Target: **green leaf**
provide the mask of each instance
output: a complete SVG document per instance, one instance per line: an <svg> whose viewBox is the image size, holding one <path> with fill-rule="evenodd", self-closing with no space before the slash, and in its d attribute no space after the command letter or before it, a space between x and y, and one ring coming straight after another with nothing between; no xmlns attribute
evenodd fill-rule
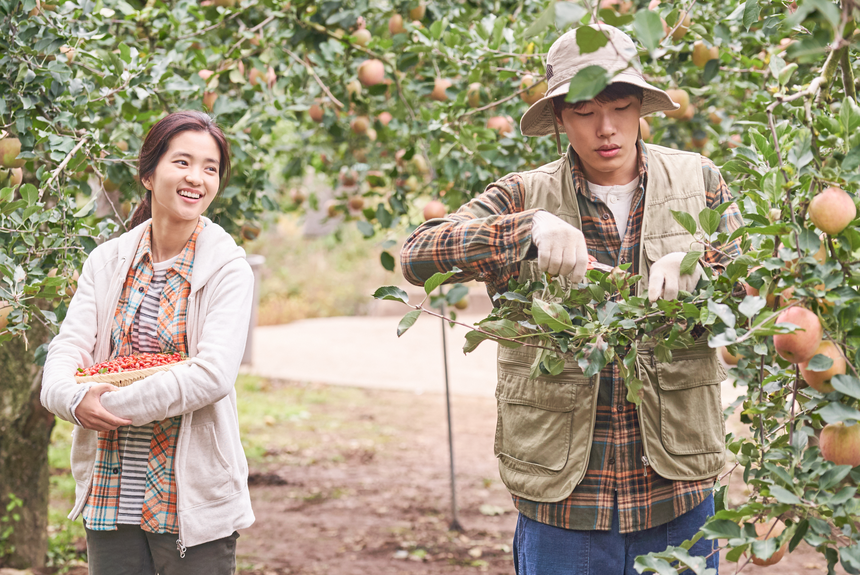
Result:
<svg viewBox="0 0 860 575"><path fill-rule="evenodd" d="M823 474L821 476L819 480L819 485L820 489L824 490L832 488L844 479L849 474L852 469L851 465L840 465L828 470Z"/></svg>
<svg viewBox="0 0 860 575"><path fill-rule="evenodd" d="M708 84L716 76L719 71L721 62L718 58L714 58L707 61L703 72L703 84Z"/></svg>
<svg viewBox="0 0 860 575"><path fill-rule="evenodd" d="M408 304L409 297L407 293L401 288L394 286L385 286L379 288L373 293L372 297L381 300L400 301L401 303Z"/></svg>
<svg viewBox="0 0 860 575"><path fill-rule="evenodd" d="M590 100L597 96L609 83L609 78L604 68L597 65L589 65L578 72L571 81L569 91L565 99L566 102L573 103Z"/></svg>
<svg viewBox="0 0 860 575"><path fill-rule="evenodd" d="M633 26L636 37L650 52L658 47L663 38L663 30L662 21L659 14L650 10L640 10L635 13Z"/></svg>
<svg viewBox="0 0 860 575"><path fill-rule="evenodd" d="M576 37L576 41L581 53L586 54L597 51L608 43L608 39L605 33L598 29L587 26L581 26L577 28Z"/></svg>
<svg viewBox="0 0 860 575"><path fill-rule="evenodd" d="M845 156L842 162L841 166L843 171L847 171L849 172L857 170L858 167L860 167L860 145L859 145L852 148Z"/></svg>
<svg viewBox="0 0 860 575"><path fill-rule="evenodd" d="M741 537L741 530L737 523L724 519L711 519L705 523L701 530L703 531L707 539L728 539Z"/></svg>
<svg viewBox="0 0 860 575"><path fill-rule="evenodd" d="M459 302L464 298L468 296L469 289L466 285L458 283L453 286L449 289L445 295L445 300L449 305L453 305Z"/></svg>
<svg viewBox="0 0 860 575"><path fill-rule="evenodd" d="M834 423L851 420L860 421L860 411L837 402L832 402L820 408L816 411L826 423Z"/></svg>
<svg viewBox="0 0 860 575"><path fill-rule="evenodd" d="M564 31L573 24L579 22L586 13L586 9L577 3L562 1L564 2L555 2L555 7L556 27L560 30Z"/></svg>
<svg viewBox="0 0 860 575"><path fill-rule="evenodd" d="M27 201L27 206L33 206L37 202L39 194L38 189L32 184L23 184L20 189L20 193L22 198Z"/></svg>
<svg viewBox="0 0 860 575"><path fill-rule="evenodd" d="M425 293L429 294L446 281L453 276L462 271L455 267L454 269L448 272L439 272L430 277L425 283L424 286Z"/></svg>
<svg viewBox="0 0 860 575"><path fill-rule="evenodd" d="M704 253L700 251L690 251L683 257L680 267L680 275L692 275L695 271L697 263Z"/></svg>
<svg viewBox="0 0 860 575"><path fill-rule="evenodd" d="M744 8L743 19L743 24L747 31L754 23L758 21L759 15L761 10L757 0L746 0Z"/></svg>
<svg viewBox="0 0 860 575"><path fill-rule="evenodd" d="M741 303L739 304L738 309L743 315L749 318L753 317L766 307L767 303L765 297L747 295Z"/></svg>
<svg viewBox="0 0 860 575"><path fill-rule="evenodd" d="M542 32L554 23L555 17L555 0L551 0L548 6L541 14L523 33L523 39L528 39Z"/></svg>
<svg viewBox="0 0 860 575"><path fill-rule="evenodd" d="M372 224L364 220L360 220L356 223L359 230L364 236L364 237L369 238L373 236L375 232L374 228Z"/></svg>
<svg viewBox="0 0 860 575"><path fill-rule="evenodd" d="M573 329L568 313L559 303L550 303L537 299L533 299L532 314L534 320L537 325L545 325L554 332L558 332Z"/></svg>
<svg viewBox="0 0 860 575"><path fill-rule="evenodd" d="M638 572L641 573L648 571L655 572L661 575L677 575L678 571L676 568L672 567L670 563L664 559L656 557L655 557L653 553L636 557L635 561L635 565Z"/></svg>
<svg viewBox="0 0 860 575"><path fill-rule="evenodd" d="M775 553L777 548L776 541L773 537L767 539L754 541L751 546L752 552L758 559L765 560L771 557Z"/></svg>
<svg viewBox="0 0 860 575"><path fill-rule="evenodd" d="M470 331L465 336L466 342L463 347L463 353L467 354L475 350L480 343L490 338L490 336L484 333L477 331Z"/></svg>
<svg viewBox="0 0 860 575"><path fill-rule="evenodd" d="M713 299L709 299L707 307L708 311L712 312L723 321L723 323L729 327L734 327L736 322L736 318L732 310L728 305L715 302Z"/></svg>
<svg viewBox="0 0 860 575"><path fill-rule="evenodd" d="M679 211L671 210L671 213L674 219L687 231L694 236L697 230L697 226L695 221L693 217L688 213Z"/></svg>
<svg viewBox="0 0 860 575"><path fill-rule="evenodd" d="M414 310L407 313L401 320L398 325L397 330L397 336L399 337L403 335L407 330L413 326L420 315L422 311L418 310Z"/></svg>
<svg viewBox="0 0 860 575"><path fill-rule="evenodd" d="M705 234L709 236L717 231L720 221L720 214L714 210L705 207L699 214L698 218L701 226Z"/></svg>
<svg viewBox="0 0 860 575"><path fill-rule="evenodd" d="M833 364L833 360L830 358L822 354L815 354L809 361L806 367L807 370L817 372L825 371L831 368Z"/></svg>
<svg viewBox="0 0 860 575"><path fill-rule="evenodd" d="M845 374L835 375L830 381L835 390L854 398L860 399L860 380L853 376ZM824 371L822 370L814 370L817 371Z"/></svg>
<svg viewBox="0 0 860 575"><path fill-rule="evenodd" d="M770 494L777 499L780 503L798 505L802 503L800 499L793 493L784 488L774 485L769 487Z"/></svg>
<svg viewBox="0 0 860 575"><path fill-rule="evenodd" d="M395 264L395 260L393 256L389 253L387 251L383 251L380 255L380 262L384 269L388 271L394 271Z"/></svg>
<svg viewBox="0 0 860 575"><path fill-rule="evenodd" d="M780 85L785 86L791 78L791 77L798 67L798 63L790 63L781 70L779 74L778 79Z"/></svg>

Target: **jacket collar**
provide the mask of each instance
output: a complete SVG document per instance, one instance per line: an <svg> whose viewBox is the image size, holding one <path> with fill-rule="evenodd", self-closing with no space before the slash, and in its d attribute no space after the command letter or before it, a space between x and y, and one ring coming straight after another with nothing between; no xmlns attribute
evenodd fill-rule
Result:
<svg viewBox="0 0 860 575"><path fill-rule="evenodd" d="M173 264L170 269L174 270L187 281L190 282L191 278L194 260L194 253L196 246L198 236L207 223L201 217L196 228ZM152 265L151 238L152 228L150 219L144 226L143 234L138 242L138 247L130 266L135 270L142 261Z"/></svg>

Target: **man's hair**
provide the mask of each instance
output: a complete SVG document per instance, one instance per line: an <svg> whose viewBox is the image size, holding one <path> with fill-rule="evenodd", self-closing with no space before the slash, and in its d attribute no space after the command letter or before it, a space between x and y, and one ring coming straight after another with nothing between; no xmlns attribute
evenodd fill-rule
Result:
<svg viewBox="0 0 860 575"><path fill-rule="evenodd" d="M609 85L592 100L598 103L604 104L619 100L630 96L634 96L642 103L644 96L644 92L642 88L632 84L622 82L618 82ZM552 98L552 103L554 111L557 117L561 116L563 110L567 108L578 109L585 105L587 101L583 101L575 103L569 103L565 101L567 94L562 94Z"/></svg>

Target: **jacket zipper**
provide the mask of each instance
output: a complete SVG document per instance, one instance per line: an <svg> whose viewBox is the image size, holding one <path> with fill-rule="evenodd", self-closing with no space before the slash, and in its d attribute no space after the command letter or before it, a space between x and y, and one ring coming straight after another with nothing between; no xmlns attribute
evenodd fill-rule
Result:
<svg viewBox="0 0 860 575"><path fill-rule="evenodd" d="M647 469L649 465L649 463L647 457L643 455L641 458L642 461L644 466L644 477L648 478L647 477Z"/></svg>
<svg viewBox="0 0 860 575"><path fill-rule="evenodd" d="M177 493L177 522L178 530L176 546L180 559L184 559L187 550L182 541L182 528L179 510L180 474L176 472L175 477ZM191 293L188 299L188 310L186 320L186 325L190 326L194 325L195 313L194 307L195 301L195 294ZM177 436L177 444L174 463L175 465L180 459L179 455L181 442L180 439L182 433L185 428L184 424L186 417L190 417L190 414L184 414L180 423L180 430ZM186 350L190 352L187 342L187 329L186 332Z"/></svg>

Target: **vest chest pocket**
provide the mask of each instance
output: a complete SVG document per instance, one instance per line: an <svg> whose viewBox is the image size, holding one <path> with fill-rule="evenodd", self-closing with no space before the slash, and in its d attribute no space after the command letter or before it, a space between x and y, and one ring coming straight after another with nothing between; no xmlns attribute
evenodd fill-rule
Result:
<svg viewBox="0 0 860 575"><path fill-rule="evenodd" d="M720 384L726 375L713 352L699 355L675 359L672 363L657 363L657 376L660 393L660 417L661 437L664 448L673 455L687 455L722 452L724 448L725 429L721 403Z"/></svg>
<svg viewBox="0 0 860 575"><path fill-rule="evenodd" d="M561 375L530 380L528 374L530 364L525 362L499 360L499 379L496 394L498 406L498 415L495 439L495 455L501 459L503 464L522 472L538 475L550 475L563 469L568 461L577 391L583 384L588 385L590 381L579 371L578 377L573 370L566 370Z"/></svg>

